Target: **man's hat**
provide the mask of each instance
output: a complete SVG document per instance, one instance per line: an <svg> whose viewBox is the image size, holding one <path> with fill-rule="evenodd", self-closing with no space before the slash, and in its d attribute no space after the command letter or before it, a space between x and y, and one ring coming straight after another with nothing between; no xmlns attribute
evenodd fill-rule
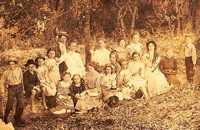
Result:
<svg viewBox="0 0 200 130"><path fill-rule="evenodd" d="M25 65L26 67L32 64L35 65L35 63L33 59L29 59Z"/></svg>

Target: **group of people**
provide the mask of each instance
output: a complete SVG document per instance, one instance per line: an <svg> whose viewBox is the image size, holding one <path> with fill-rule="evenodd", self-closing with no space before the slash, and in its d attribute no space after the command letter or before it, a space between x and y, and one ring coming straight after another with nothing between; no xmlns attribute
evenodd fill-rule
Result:
<svg viewBox="0 0 200 130"><path fill-rule="evenodd" d="M9 68L4 72L2 77L5 86L8 90L8 98L3 119L7 124L9 114L13 106L15 97L17 103L14 118L18 125L23 125L26 123L21 119L24 107L24 95L27 100L30 100L31 110L35 112L35 100L40 99L42 101L44 108L49 110L55 114L77 112L84 113L97 108L101 108L105 106L113 107L119 102L123 100L130 100L140 98L147 100L152 97L168 92L175 85L180 82L176 79L177 69L177 62L172 50L167 50L166 56L161 58L157 51L157 45L155 41L150 41L146 43L146 48L140 41L140 33L135 33L131 42L128 45L125 40L121 40L116 48L107 48L104 39L99 39L97 46L98 47L90 48L89 52L91 57L89 62L85 65L81 56L77 51L77 42L72 42L70 45L66 46L66 36L60 36L59 39L58 44L60 56L56 56L57 51L51 48L47 51L47 55L45 57L40 56L35 59L29 59L25 65L26 70L24 72L18 65L17 60L12 58L8 62ZM191 84L193 80L194 70L196 62L196 51L190 37L186 36L185 59L187 79ZM53 108L60 108L59 110Z"/></svg>

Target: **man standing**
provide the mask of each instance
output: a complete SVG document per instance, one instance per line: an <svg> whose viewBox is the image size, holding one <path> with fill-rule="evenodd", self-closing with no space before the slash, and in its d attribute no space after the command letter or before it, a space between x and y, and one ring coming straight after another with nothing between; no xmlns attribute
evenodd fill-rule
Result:
<svg viewBox="0 0 200 130"><path fill-rule="evenodd" d="M25 122L21 119L21 117L23 113L24 108L23 93L24 90L23 85L23 76L22 69L17 65L17 61L16 59L12 59L8 61L9 68L3 74L2 78L4 85L8 90L8 98L7 102L6 107L4 118L5 123L8 123L8 119L10 111L12 110L15 99L14 101L15 97L16 99L16 109L14 117L16 125L19 126L25 126Z"/></svg>

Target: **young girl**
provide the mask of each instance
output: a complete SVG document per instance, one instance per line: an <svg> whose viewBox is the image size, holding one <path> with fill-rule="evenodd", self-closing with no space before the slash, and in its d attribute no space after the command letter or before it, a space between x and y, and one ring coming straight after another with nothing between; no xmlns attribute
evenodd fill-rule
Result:
<svg viewBox="0 0 200 130"><path fill-rule="evenodd" d="M146 44L147 49L147 53L145 54L144 55L145 70L145 79L146 79L148 83L147 86L149 94L150 98L151 97L162 94L169 91L170 89L169 85L167 81L167 80L164 75L159 69L160 58L157 53L157 46L155 42L153 41L151 41Z"/></svg>
<svg viewBox="0 0 200 130"><path fill-rule="evenodd" d="M129 79L130 81L131 74L128 68L128 61L126 60L120 60L121 69L119 73L119 75L118 73L116 80L117 78L117 88L121 89L121 91L123 95L123 99L131 99L131 89L128 85Z"/></svg>
<svg viewBox="0 0 200 130"><path fill-rule="evenodd" d="M144 78L144 72L145 66L143 62L142 64L139 53L135 52L132 55L132 59L129 63L128 67L129 71L131 74L131 76L129 80L128 85L132 87L133 92L137 92L136 93L140 90L143 94L146 100L147 98L148 100L149 95L148 97L147 90L147 83L145 79Z"/></svg>
<svg viewBox="0 0 200 130"><path fill-rule="evenodd" d="M74 109L74 105L72 99L69 95L70 95L70 89L69 89L72 83L71 76L71 74L69 72L65 72L63 75L62 79L59 83L58 88L57 99L59 106L58 108L61 110L57 110L53 112L55 114L68 113L73 111Z"/></svg>
<svg viewBox="0 0 200 130"><path fill-rule="evenodd" d="M72 78L72 83L70 87L69 86L70 94L70 95L72 99L74 104L74 108L76 108L77 103L79 99L83 94L84 96L84 93L86 89L85 83L84 81L79 74L75 74Z"/></svg>
<svg viewBox="0 0 200 130"><path fill-rule="evenodd" d="M56 106L56 87L54 83L49 80L48 69L45 64L45 58L41 57L37 57L39 58L36 58L37 69L36 70L38 77L40 81L40 84L41 88L39 88L35 89L35 92L39 92L42 91L43 103L43 104L45 108L45 109L52 108Z"/></svg>
<svg viewBox="0 0 200 130"><path fill-rule="evenodd" d="M107 64L104 69L104 73L101 77L100 80L100 85L102 90L103 100L105 101L109 99L110 97L115 96L116 96L117 92L116 79L116 74L114 72L114 68L111 66L113 65Z"/></svg>
<svg viewBox="0 0 200 130"><path fill-rule="evenodd" d="M58 85L58 83L60 79L59 65L56 60L55 57L55 50L51 49L50 48L47 52L47 56L49 57L45 60L45 65L47 66L48 70L48 74L49 80L55 84L56 85Z"/></svg>

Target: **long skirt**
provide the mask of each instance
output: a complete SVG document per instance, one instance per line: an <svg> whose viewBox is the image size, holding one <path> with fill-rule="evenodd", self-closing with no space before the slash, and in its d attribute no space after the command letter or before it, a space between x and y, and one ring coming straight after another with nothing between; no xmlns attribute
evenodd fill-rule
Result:
<svg viewBox="0 0 200 130"><path fill-rule="evenodd" d="M156 69L153 73L150 68L147 68L145 72L145 78L147 81L147 87L150 98L151 97L162 94L169 91L170 89L170 87L168 83L166 78L163 73L161 73L159 69Z"/></svg>
<svg viewBox="0 0 200 130"><path fill-rule="evenodd" d="M193 82L193 78L195 71L194 70L194 66L192 61L192 57L185 57L185 60L186 72L187 79L189 82Z"/></svg>

